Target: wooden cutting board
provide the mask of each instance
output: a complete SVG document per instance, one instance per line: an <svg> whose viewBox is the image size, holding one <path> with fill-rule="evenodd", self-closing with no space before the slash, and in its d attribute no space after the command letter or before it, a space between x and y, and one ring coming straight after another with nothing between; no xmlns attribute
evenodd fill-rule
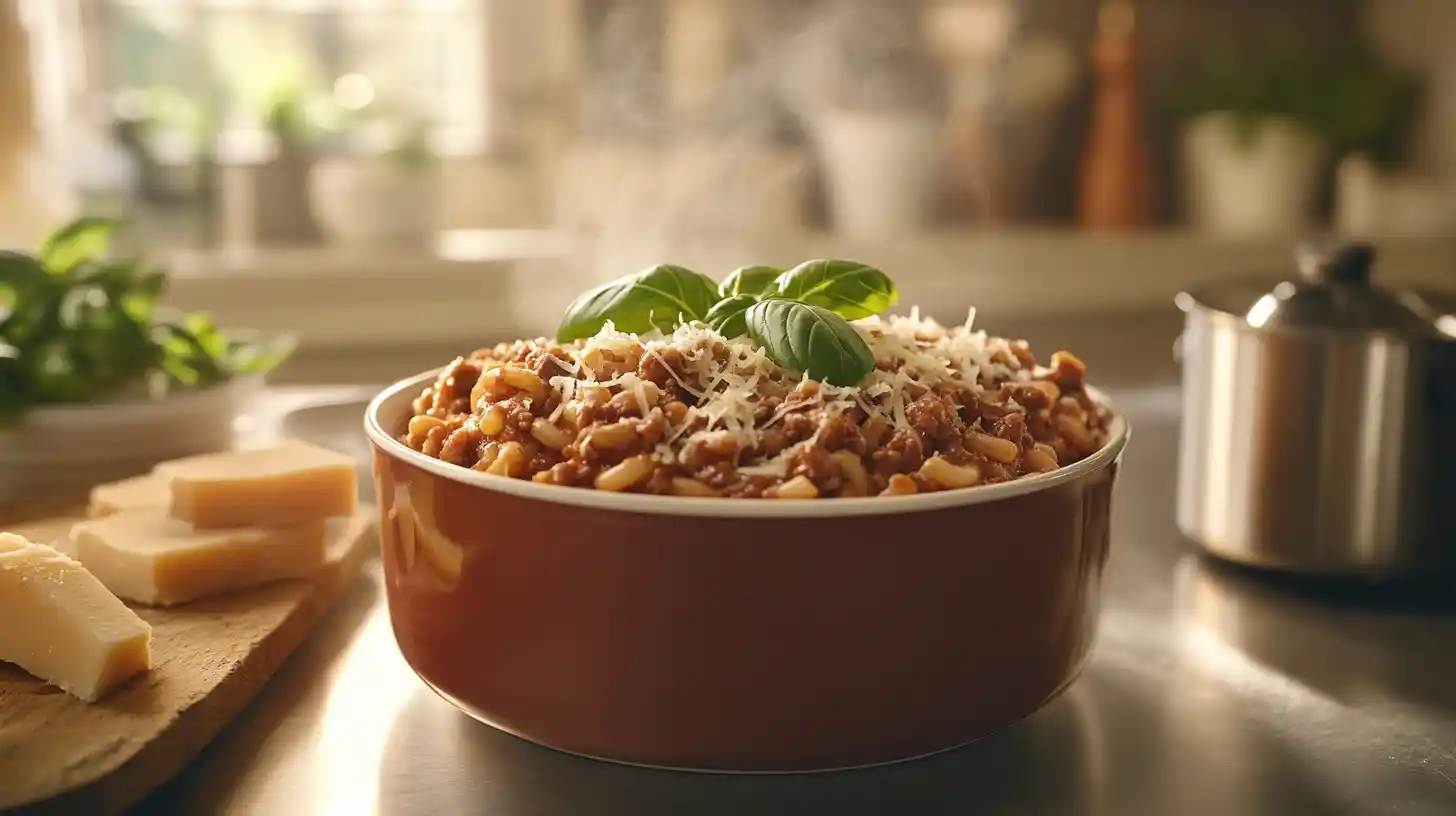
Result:
<svg viewBox="0 0 1456 816"><path fill-rule="evenodd" d="M264 685L332 603L353 583L376 544L375 510L365 506L354 518L332 522L330 561L314 579L282 582L168 609L134 608L153 628L153 668L94 705L82 702L8 664L0 663L0 810L19 807L23 813L112 814L126 809L181 769ZM51 542L63 535L75 517L60 517L7 528L38 542Z"/></svg>

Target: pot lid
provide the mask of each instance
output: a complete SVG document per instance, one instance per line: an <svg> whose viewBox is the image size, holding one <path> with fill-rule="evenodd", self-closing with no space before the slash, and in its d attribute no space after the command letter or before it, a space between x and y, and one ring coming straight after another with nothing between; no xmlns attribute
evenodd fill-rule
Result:
<svg viewBox="0 0 1456 816"><path fill-rule="evenodd" d="M1246 323L1249 327L1262 330L1307 329L1359 332L1384 332L1415 336L1456 336L1456 318L1418 293L1386 290L1374 284L1370 275L1376 251L1367 244L1324 240L1306 243L1297 250L1298 275L1273 285L1245 282L1180 292L1176 302L1185 311L1198 307L1228 314Z"/></svg>

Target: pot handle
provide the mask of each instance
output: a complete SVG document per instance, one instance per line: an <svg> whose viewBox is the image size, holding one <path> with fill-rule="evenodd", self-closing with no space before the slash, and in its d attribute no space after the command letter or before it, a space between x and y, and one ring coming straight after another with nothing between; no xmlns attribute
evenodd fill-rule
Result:
<svg viewBox="0 0 1456 816"><path fill-rule="evenodd" d="M1438 355L1429 380L1429 391L1434 410L1437 415L1456 420L1456 344L1449 346L1443 346L1444 353Z"/></svg>

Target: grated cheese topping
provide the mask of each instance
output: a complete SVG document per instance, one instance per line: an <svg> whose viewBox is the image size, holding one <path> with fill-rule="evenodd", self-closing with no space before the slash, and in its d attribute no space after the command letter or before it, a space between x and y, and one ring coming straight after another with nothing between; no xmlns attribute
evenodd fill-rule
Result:
<svg viewBox="0 0 1456 816"><path fill-rule="evenodd" d="M973 330L974 309L962 326L944 327L913 309L909 316L870 317L851 324L867 343L877 365L857 386L841 387L795 375L777 366L756 343L745 337L727 338L700 323L685 323L668 335L657 331L642 335L620 332L610 323L594 336L565 351L572 358L562 366L575 376L553 376L548 383L564 407L583 381L631 393L645 416L650 402L645 389L652 386L632 371L596 382L596 370L606 352L621 359L639 354L659 361L681 388L697 398L684 420L653 453L654 460L673 463L678 451L697 440L727 433L741 452L757 448L763 432L794 411L820 407L829 415L856 407L896 428L910 428L905 407L927 392L952 385L979 393L994 384L1027 374L995 360L998 349L983 331ZM741 474L783 476L795 445L766 462L736 463ZM794 390L762 424L756 420L765 399L764 386L768 380ZM667 351L682 362L676 366L667 364Z"/></svg>

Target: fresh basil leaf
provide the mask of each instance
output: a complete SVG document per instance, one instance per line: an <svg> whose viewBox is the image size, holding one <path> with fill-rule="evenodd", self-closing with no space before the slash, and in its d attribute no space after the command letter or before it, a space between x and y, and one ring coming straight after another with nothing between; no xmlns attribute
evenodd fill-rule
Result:
<svg viewBox="0 0 1456 816"><path fill-rule="evenodd" d="M277 367L294 349L291 337L262 342L223 333L206 314L162 314L157 304L167 284L165 272L146 268L140 260L104 260L100 256L115 224L104 219L81 219L56 232L37 255L0 251L0 425L20 422L28 410L49 404L93 402L126 390L145 390L161 399L169 383L203 388L237 375L265 372Z"/></svg>
<svg viewBox="0 0 1456 816"><path fill-rule="evenodd" d="M760 299L750 293L731 296L715 305L704 320L707 325L725 338L731 339L748 335L748 330L744 314Z"/></svg>
<svg viewBox="0 0 1456 816"><path fill-rule="evenodd" d="M618 279L590 291L579 297L569 306L557 332L558 342L567 342L595 335L610 320L619 331L641 334L656 329L669 333L684 321L703 320L720 298L713 282L706 277L679 266L665 264L652 267L637 274Z"/></svg>
<svg viewBox="0 0 1456 816"><path fill-rule="evenodd" d="M44 266L34 257L23 253L0 249L0 284L17 290L32 288L45 282L46 272Z"/></svg>
<svg viewBox="0 0 1456 816"><path fill-rule="evenodd" d="M64 343L57 341L40 346L28 356L31 362L34 394L40 402L51 403L80 402L93 398L95 386L78 361L74 350Z"/></svg>
<svg viewBox="0 0 1456 816"><path fill-rule="evenodd" d="M148 320L154 312L157 304L166 289L167 281L166 274L158 269L144 273L138 273L121 301L124 308L134 317L140 320Z"/></svg>
<svg viewBox="0 0 1456 816"><path fill-rule="evenodd" d="M875 360L865 340L845 319L826 309L800 301L781 299L767 299L752 305L745 314L748 335L765 349L766 354L781 367L837 386L854 386L875 367Z"/></svg>
<svg viewBox="0 0 1456 816"><path fill-rule="evenodd" d="M776 295L827 309L847 320L854 320L875 315L893 306L898 299L898 291L892 280L880 270L858 262L842 260L812 260L799 265L781 275L776 282Z"/></svg>
<svg viewBox="0 0 1456 816"><path fill-rule="evenodd" d="M48 283L48 277L44 268L34 257L13 251L0 250L0 332L9 320L17 313L28 310L22 308L23 302L31 297L37 290L45 287Z"/></svg>
<svg viewBox="0 0 1456 816"><path fill-rule="evenodd" d="M195 338L205 351L208 356L215 361L221 361L226 355L228 351L228 341L213 321L210 314L203 312L195 312L187 315L184 320L184 324L189 333Z"/></svg>
<svg viewBox="0 0 1456 816"><path fill-rule="evenodd" d="M48 271L54 274L63 274L70 271L83 262L94 258L103 252L118 224L114 219L95 217L80 217L50 235L42 244L38 257Z"/></svg>
<svg viewBox="0 0 1456 816"><path fill-rule="evenodd" d="M63 328L68 331L78 331L84 329L92 320L97 310L104 309L108 302L107 294L99 287L77 285L68 289L62 297L59 304L59 317Z"/></svg>
<svg viewBox="0 0 1456 816"><path fill-rule="evenodd" d="M775 267L767 266L746 266L733 271L719 286L718 290L721 297L728 298L740 295L749 295L760 296L774 289L777 278L783 274L783 270Z"/></svg>
<svg viewBox="0 0 1456 816"><path fill-rule="evenodd" d="M188 326L173 323L162 326L168 336L164 343L163 368L176 379L186 385L203 386L225 379L226 373L212 353L206 339L197 336ZM190 319L184 322L194 322Z"/></svg>
<svg viewBox="0 0 1456 816"><path fill-rule="evenodd" d="M21 350L0 340L0 427L20 422L31 399L30 377Z"/></svg>
<svg viewBox="0 0 1456 816"><path fill-rule="evenodd" d="M277 368L290 357L297 347L297 337L285 334L245 340L241 339L230 339L227 357L227 367L234 374L247 375L265 373Z"/></svg>

